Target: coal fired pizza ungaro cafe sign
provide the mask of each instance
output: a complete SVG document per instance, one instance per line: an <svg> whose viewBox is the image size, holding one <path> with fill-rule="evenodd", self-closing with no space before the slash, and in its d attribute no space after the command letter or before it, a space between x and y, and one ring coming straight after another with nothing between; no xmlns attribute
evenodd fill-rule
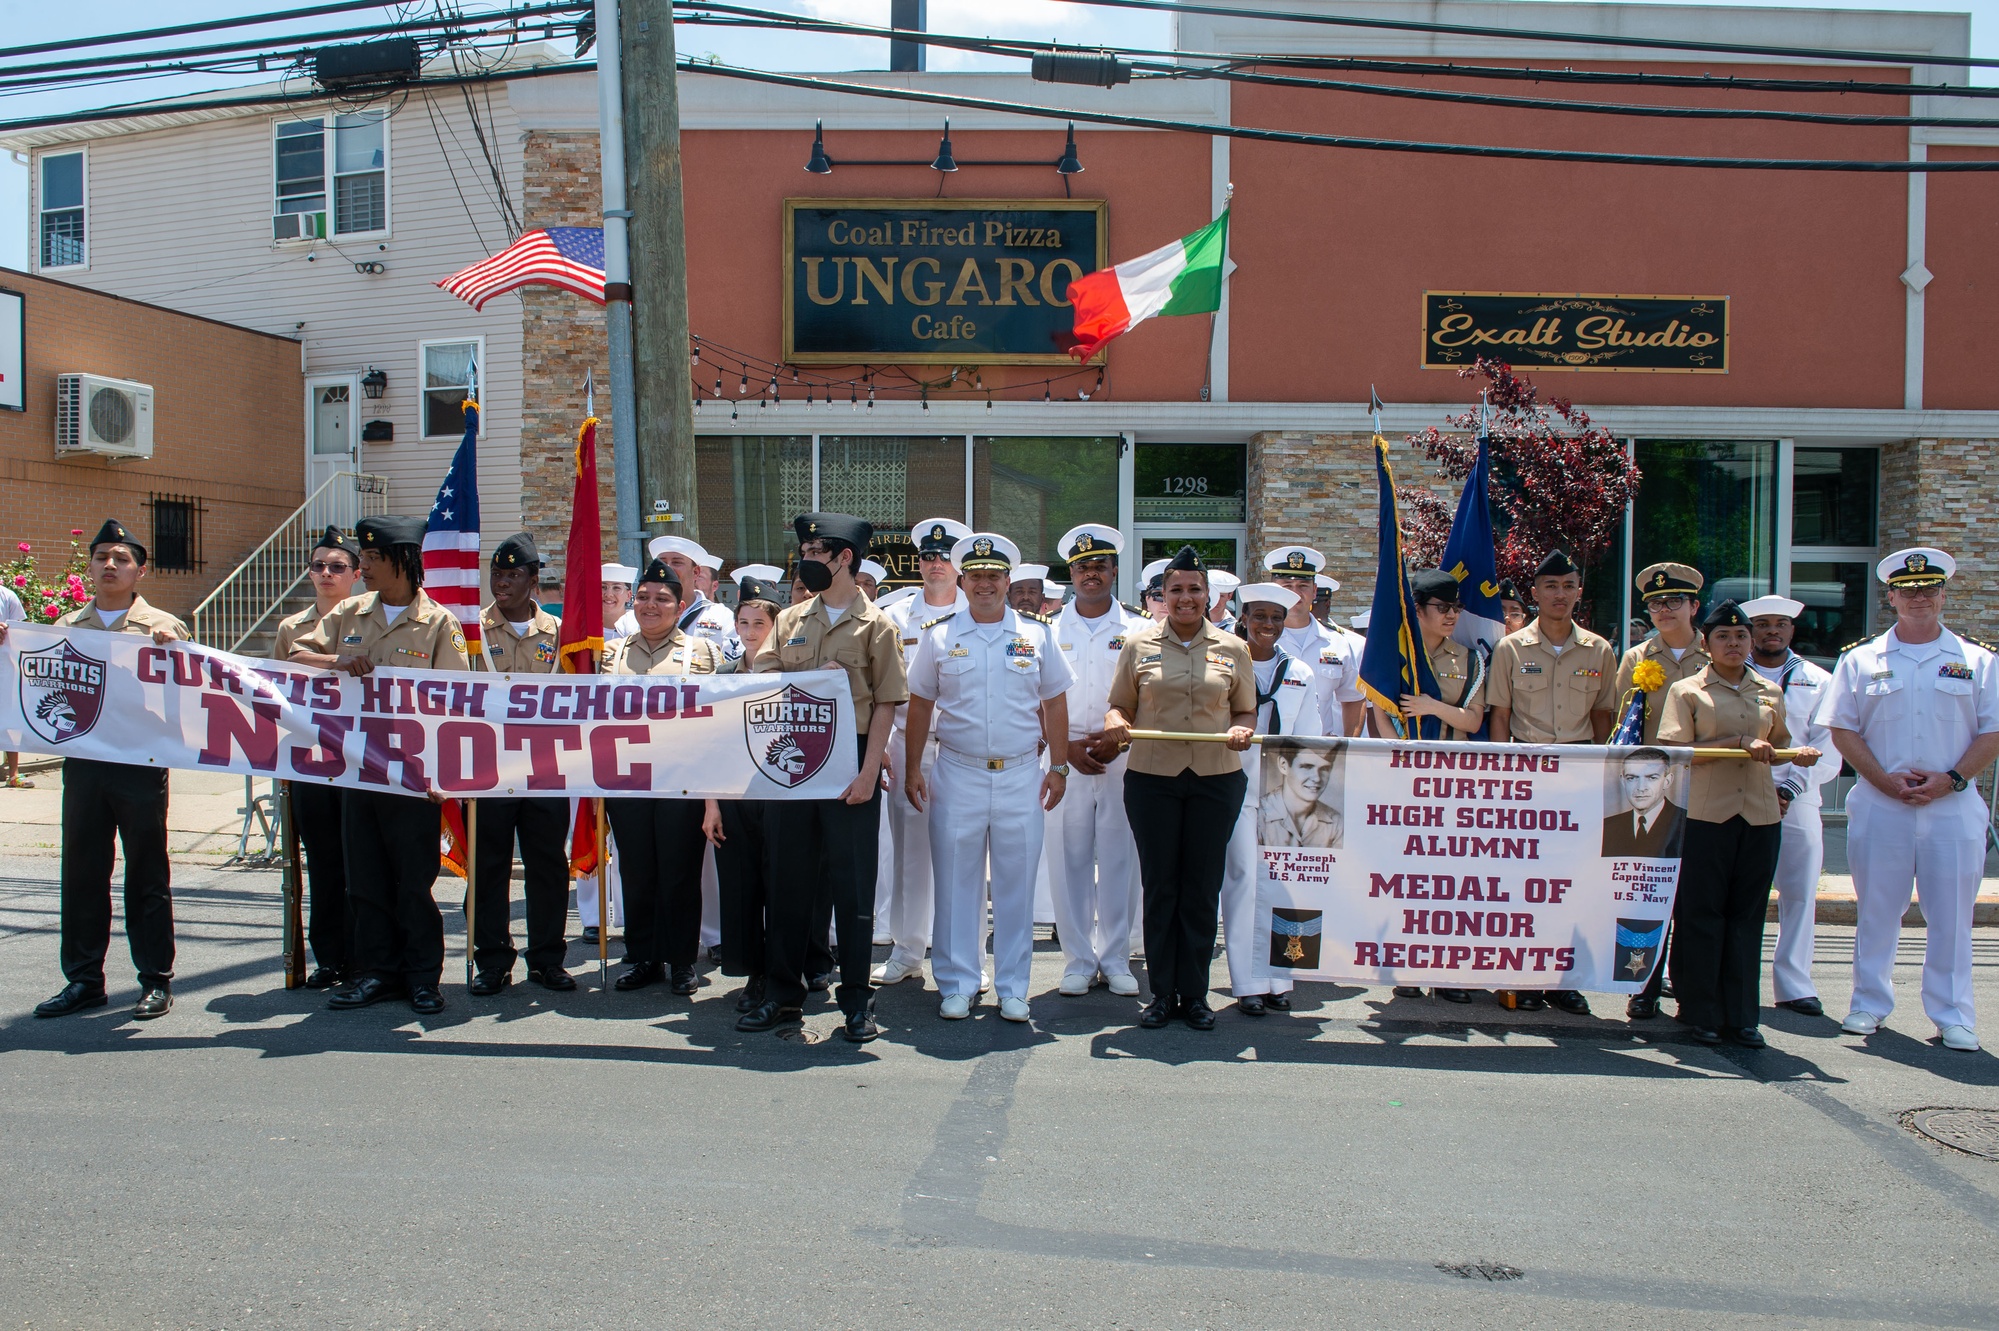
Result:
<svg viewBox="0 0 1999 1331"><path fill-rule="evenodd" d="M1456 369L1472 364L1480 355L1504 360L1516 366L1589 372L1728 373L1729 299L1723 296L1640 296L1585 294L1428 291L1423 293L1423 369Z"/></svg>
<svg viewBox="0 0 1999 1331"><path fill-rule="evenodd" d="M784 205L783 359L789 363L1068 364L1074 317L1065 292L1069 283L1106 265L1106 205L1100 200L977 200L789 199Z"/></svg>

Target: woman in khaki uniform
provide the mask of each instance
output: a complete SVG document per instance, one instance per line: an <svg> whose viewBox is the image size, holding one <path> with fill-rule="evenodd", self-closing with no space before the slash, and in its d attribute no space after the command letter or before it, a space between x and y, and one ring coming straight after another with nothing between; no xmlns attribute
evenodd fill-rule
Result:
<svg viewBox="0 0 1999 1331"><path fill-rule="evenodd" d="M605 810L619 850L625 914L625 937L629 967L613 984L619 991L635 990L670 979L672 993L691 996L700 987L695 968L699 947L704 800L648 796L606 799ZM723 661L721 649L712 640L688 636L676 626L682 609L681 582L661 559L653 558L635 586L633 612L639 628L609 648L603 674L680 676L718 673Z"/></svg>
<svg viewBox="0 0 1999 1331"><path fill-rule="evenodd" d="M1781 809L1770 767L1774 752L1789 742L1782 691L1747 666L1751 645L1750 621L1734 600L1717 604L1703 622L1704 645L1711 661L1696 675L1670 686L1663 706L1658 735L1661 745L1742 749L1749 759L1695 757L1681 860L1680 884L1673 911L1674 941L1669 962L1681 1019L1702 1043L1717 1044L1725 1038L1754 1049L1765 1045L1757 1026L1763 926L1780 846ZM1796 766L1811 767L1819 755L1810 748L1798 750Z"/></svg>
<svg viewBox="0 0 1999 1331"><path fill-rule="evenodd" d="M1451 638L1462 610L1460 585L1451 574L1438 570L1424 570L1411 573L1410 584L1425 648L1443 696L1436 699L1420 694L1405 695L1400 701L1404 715L1435 717L1443 724L1443 740L1461 740L1481 728L1485 713L1486 665L1480 656Z"/></svg>
<svg viewBox="0 0 1999 1331"><path fill-rule="evenodd" d="M1141 1012L1140 1025L1157 1029L1179 1014L1196 1030L1212 1030L1216 1019L1206 999L1229 844L1248 785L1239 754L1252 743L1258 696L1252 659L1243 640L1223 633L1207 619L1210 602L1206 569L1192 546L1183 546L1164 571L1165 620L1131 634L1114 672L1103 734L1106 742L1131 749L1124 789L1125 808L1136 839L1143 895L1143 924L1152 1000ZM1132 729L1227 735L1227 742L1130 741Z"/></svg>

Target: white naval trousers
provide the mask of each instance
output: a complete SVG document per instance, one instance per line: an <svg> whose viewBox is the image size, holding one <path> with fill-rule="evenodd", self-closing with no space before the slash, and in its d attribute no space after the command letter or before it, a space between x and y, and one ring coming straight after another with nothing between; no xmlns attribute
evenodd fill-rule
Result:
<svg viewBox="0 0 1999 1331"><path fill-rule="evenodd" d="M1239 999L1246 996L1289 993L1295 985L1288 975L1258 978L1256 961L1258 948L1267 946L1268 931L1257 929L1257 889L1261 877L1258 838L1259 800L1246 797L1228 846L1221 896L1224 936L1232 996Z"/></svg>
<svg viewBox="0 0 1999 1331"><path fill-rule="evenodd" d="M1858 902L1852 1007L1885 1019L1893 1009L1892 975L1902 922L1913 888L1920 898L1927 927L1921 994L1925 1012L1938 1027L1976 1024L1972 979L1972 915L1984 865L1986 808L1975 787L1918 809L1892 801L1862 781L1849 797L1849 855Z"/></svg>
<svg viewBox="0 0 1999 1331"><path fill-rule="evenodd" d="M1811 974L1815 943L1816 894L1824 858L1822 806L1794 802L1782 821L1780 853L1774 881L1778 912L1778 931L1774 946L1772 979L1775 1002L1782 1003L1818 995Z"/></svg>
<svg viewBox="0 0 1999 1331"><path fill-rule="evenodd" d="M595 875L578 878L574 881L580 926L587 928L600 926L598 910L598 890ZM607 837L606 845L611 849L605 891L613 926L621 928L623 924L621 885L617 856Z"/></svg>
<svg viewBox="0 0 1999 1331"><path fill-rule="evenodd" d="M719 882L713 844L704 838L700 882L701 904L701 922L699 934L699 947L703 953L719 945L721 937L720 919Z"/></svg>
<svg viewBox="0 0 1999 1331"><path fill-rule="evenodd" d="M931 945L936 902L929 811L919 812L909 804L903 779L906 742L902 729L894 730L890 746L897 759L892 784L885 796L896 876L887 914L877 913L877 931L885 924L892 941L891 961L901 961L920 970ZM934 739L926 744L921 761L922 771L927 781L934 776L938 747Z"/></svg>
<svg viewBox="0 0 1999 1331"><path fill-rule="evenodd" d="M1101 774L1087 775L1072 768L1063 801L1046 814L1052 907L1065 961L1064 975L1130 975L1131 938L1135 924L1133 904L1138 875L1135 843L1122 800L1127 755L1119 755Z"/></svg>
<svg viewBox="0 0 1999 1331"><path fill-rule="evenodd" d="M994 986L998 998L1026 998L1032 961L1034 881L1043 838L1044 814L1038 799L1043 775L1030 754L998 771L987 770L983 762L940 750L931 779L930 846L936 885L935 942L932 969L940 994L972 997L979 992L984 949L988 861L993 922Z"/></svg>
<svg viewBox="0 0 1999 1331"><path fill-rule="evenodd" d="M873 911L873 943L878 946L890 944L893 940L890 924L895 885L899 875L895 852L894 818L892 810L878 821L878 869ZM892 732L891 745L887 752L898 767L904 758L895 744ZM892 802L895 796L894 789L885 792L884 798Z"/></svg>

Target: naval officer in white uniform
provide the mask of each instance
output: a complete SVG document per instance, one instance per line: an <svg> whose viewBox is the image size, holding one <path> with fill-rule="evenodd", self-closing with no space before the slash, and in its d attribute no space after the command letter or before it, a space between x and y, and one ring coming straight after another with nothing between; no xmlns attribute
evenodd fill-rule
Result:
<svg viewBox="0 0 1999 1331"><path fill-rule="evenodd" d="M1317 680L1323 735L1360 735L1365 715L1359 675L1363 638L1321 623L1311 615L1326 560L1321 552L1305 546L1285 546L1270 551L1263 561L1271 581L1295 594L1300 602L1290 612L1278 645L1289 655L1311 667Z"/></svg>

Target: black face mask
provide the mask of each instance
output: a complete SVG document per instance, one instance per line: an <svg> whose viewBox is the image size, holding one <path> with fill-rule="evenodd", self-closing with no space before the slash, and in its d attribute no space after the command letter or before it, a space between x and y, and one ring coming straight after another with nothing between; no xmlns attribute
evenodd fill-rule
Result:
<svg viewBox="0 0 1999 1331"><path fill-rule="evenodd" d="M829 589L834 580L834 574L828 564L815 559L801 559L798 566L798 578L810 592L817 594Z"/></svg>

